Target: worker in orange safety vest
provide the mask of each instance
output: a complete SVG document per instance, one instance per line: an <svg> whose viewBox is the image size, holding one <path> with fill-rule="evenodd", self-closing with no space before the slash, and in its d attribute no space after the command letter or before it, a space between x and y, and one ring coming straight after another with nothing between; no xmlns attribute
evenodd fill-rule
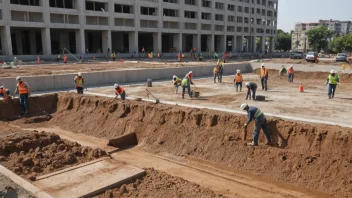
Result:
<svg viewBox="0 0 352 198"><path fill-rule="evenodd" d="M114 84L115 94L115 96L116 94L115 99L120 95L121 99L124 100L125 100L126 96L125 89L121 86L117 85L119 84Z"/></svg>
<svg viewBox="0 0 352 198"><path fill-rule="evenodd" d="M22 80L22 77L19 76L15 78L18 82L16 86L16 89L13 95L13 99L16 94L18 90L20 97L20 101L21 115L25 114L26 116L28 113L28 109L29 107L28 102L28 98L30 94L30 88L27 83Z"/></svg>
<svg viewBox="0 0 352 198"><path fill-rule="evenodd" d="M238 69L234 79L235 84L236 88L236 92L238 92L238 88L240 87L240 92L242 92L242 89L243 77L240 70Z"/></svg>
<svg viewBox="0 0 352 198"><path fill-rule="evenodd" d="M262 90L268 91L267 90L267 82L269 73L269 69L267 68L265 68L264 62L262 65L261 63L260 76L262 86Z"/></svg>

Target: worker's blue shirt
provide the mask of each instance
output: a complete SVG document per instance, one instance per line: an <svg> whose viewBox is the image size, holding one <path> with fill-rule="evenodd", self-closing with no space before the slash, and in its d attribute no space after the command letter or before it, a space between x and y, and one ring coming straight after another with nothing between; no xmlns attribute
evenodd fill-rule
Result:
<svg viewBox="0 0 352 198"><path fill-rule="evenodd" d="M250 106L248 110L247 109L248 117L247 124L249 124L252 120L253 118L257 123L257 121L261 121L265 119L265 115L264 114L260 109L256 107Z"/></svg>

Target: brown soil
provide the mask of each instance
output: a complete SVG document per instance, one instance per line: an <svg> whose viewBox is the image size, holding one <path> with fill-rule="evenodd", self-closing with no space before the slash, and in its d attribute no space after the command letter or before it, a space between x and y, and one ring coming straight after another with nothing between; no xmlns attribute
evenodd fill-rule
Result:
<svg viewBox="0 0 352 198"><path fill-rule="evenodd" d="M32 66L19 66L18 68L10 69L6 69L0 68L0 77L7 77L26 76L47 75L62 74L82 72L104 71L109 70L122 70L126 69L147 68L158 68L181 67L188 67L199 66L199 64L189 63L179 63L181 64L173 63L169 63L165 62L164 64L156 64L152 62L148 63L130 63L126 62L126 63L115 62L111 63L103 62L98 63L70 64L71 63L65 64L52 65ZM204 61L202 64L206 64Z"/></svg>
<svg viewBox="0 0 352 198"><path fill-rule="evenodd" d="M168 198L175 197L180 197L189 198L200 197L205 198L226 197L221 195L217 195L209 189L205 189L194 183L189 182L179 177L174 177L167 174L163 172L157 171L153 169L146 169L146 174L143 178L132 181L128 184L123 185L118 188L108 190L104 193L94 197L97 198L117 198L140 197L153 197L157 198L168 197Z"/></svg>
<svg viewBox="0 0 352 198"><path fill-rule="evenodd" d="M331 74L328 72L311 72L295 71L294 76L294 78L298 80L301 79L310 79L326 81L327 77ZM352 83L352 74L350 73L346 73L342 74L338 74L340 79L340 82L345 83ZM269 77L272 78L277 78L279 74L279 70L276 70L273 69L269 70ZM260 73L260 69L256 69L255 71L254 69L254 73L259 75Z"/></svg>
<svg viewBox="0 0 352 198"><path fill-rule="evenodd" d="M18 185L10 179L8 178L4 175L0 174L0 196L4 195L1 193L9 193L12 191L9 189L14 189L16 192L17 196L14 197L27 198L35 198L36 196L22 188L22 187Z"/></svg>
<svg viewBox="0 0 352 198"><path fill-rule="evenodd" d="M83 147L76 143L63 140L57 135L49 133L33 131L35 132L28 132L16 133L0 138L0 162L1 164L17 174L31 180L35 180L37 176L46 174L72 166L78 164L93 160L100 157L107 155L106 152L99 149L92 149L87 147Z"/></svg>
<svg viewBox="0 0 352 198"><path fill-rule="evenodd" d="M58 102L52 119L46 123L52 126L59 126L64 129L105 139L114 138L124 134L135 132L140 146L147 151L155 153L169 153L177 156L187 156L216 163L234 169L246 171L264 177L330 194L336 197L352 197L352 156L351 135L352 129L335 126L292 122L279 119L268 119L268 124L275 146L271 147L261 146L253 148L246 146L245 142L241 140L246 117L232 114L203 109L196 109L132 101L123 101L91 96L81 96L74 94L64 94L45 96L56 98ZM250 123L247 139L251 140L253 123ZM264 134L260 134L260 143L265 141ZM39 97L37 102L44 102ZM0 102L0 110L4 104ZM0 116L0 120L5 118Z"/></svg>

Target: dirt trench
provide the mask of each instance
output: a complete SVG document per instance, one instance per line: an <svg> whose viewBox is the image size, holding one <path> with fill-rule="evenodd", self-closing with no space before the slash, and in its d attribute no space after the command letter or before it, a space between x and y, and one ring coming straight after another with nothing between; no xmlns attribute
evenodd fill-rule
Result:
<svg viewBox="0 0 352 198"><path fill-rule="evenodd" d="M245 171L260 176L330 194L336 197L352 197L352 162L351 129L337 126L301 123L269 118L268 123L272 138L276 145L272 147L262 146L253 148L245 145L241 138L246 117L238 115L203 109L203 110L182 107L131 101L123 101L91 96L82 96L64 93L46 96L42 98L37 98L38 102L43 102L49 97L57 101L56 105L50 104L44 110L53 112L52 119L45 124L105 139L115 138L127 133L135 133L140 147L149 152L156 153L168 153L178 156L187 156L216 163L234 169ZM247 139L251 140L253 123L250 124ZM265 140L262 133L259 138L262 144ZM0 120L7 119L0 114ZM5 105L0 101L0 107Z"/></svg>

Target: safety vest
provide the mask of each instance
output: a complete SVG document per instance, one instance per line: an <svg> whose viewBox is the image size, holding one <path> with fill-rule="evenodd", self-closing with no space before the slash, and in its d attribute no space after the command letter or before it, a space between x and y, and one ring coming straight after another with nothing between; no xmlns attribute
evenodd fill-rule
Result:
<svg viewBox="0 0 352 198"><path fill-rule="evenodd" d="M173 84L176 85L177 84L181 84L181 80L177 77L176 76L176 80L173 80Z"/></svg>
<svg viewBox="0 0 352 198"><path fill-rule="evenodd" d="M26 88L26 84L23 80L20 84L20 81L17 85L19 92L19 94L27 94L28 93ZM27 88L29 89L28 85Z"/></svg>
<svg viewBox="0 0 352 198"><path fill-rule="evenodd" d="M83 82L83 78L78 76L77 75L76 82L76 87L82 87Z"/></svg>
<svg viewBox="0 0 352 198"><path fill-rule="evenodd" d="M260 76L263 77L268 76L269 69L267 68L263 68L265 69L261 69L261 73Z"/></svg>
<svg viewBox="0 0 352 198"><path fill-rule="evenodd" d="M216 67L214 67L214 69L213 73L215 74L219 73L219 69L216 65Z"/></svg>
<svg viewBox="0 0 352 198"><path fill-rule="evenodd" d="M289 68L288 71L289 74L293 74L294 73L294 69L293 68Z"/></svg>
<svg viewBox="0 0 352 198"><path fill-rule="evenodd" d="M330 75L328 76L329 84L336 84L339 82L337 82L339 78L338 75L339 74L335 74L335 76Z"/></svg>
<svg viewBox="0 0 352 198"><path fill-rule="evenodd" d="M125 91L123 87L120 86L120 89L115 89L115 92L120 95Z"/></svg>
<svg viewBox="0 0 352 198"><path fill-rule="evenodd" d="M185 58L185 56L183 52L182 54L182 58Z"/></svg>
<svg viewBox="0 0 352 198"><path fill-rule="evenodd" d="M0 90L0 94L5 95L7 89L5 88L1 89Z"/></svg>
<svg viewBox="0 0 352 198"><path fill-rule="evenodd" d="M236 74L236 79L235 77L236 81L237 82L240 83L238 82L243 82L243 78L242 74Z"/></svg>
<svg viewBox="0 0 352 198"><path fill-rule="evenodd" d="M189 80L186 76L182 81L181 85L183 86L181 87L188 87L189 85Z"/></svg>
<svg viewBox="0 0 352 198"><path fill-rule="evenodd" d="M258 108L254 116L255 121L259 116L263 114L263 112Z"/></svg>

